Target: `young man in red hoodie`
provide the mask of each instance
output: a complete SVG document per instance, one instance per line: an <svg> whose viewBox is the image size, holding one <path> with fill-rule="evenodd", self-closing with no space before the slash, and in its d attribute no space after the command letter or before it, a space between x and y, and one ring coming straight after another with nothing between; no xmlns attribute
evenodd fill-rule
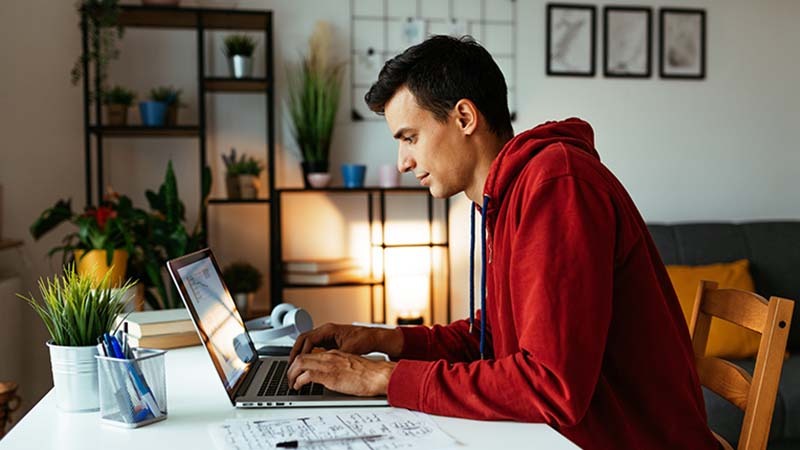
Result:
<svg viewBox="0 0 800 450"><path fill-rule="evenodd" d="M413 172L434 197L448 197L464 191L476 209L481 212L481 308L475 318L472 297L470 318L444 326L402 328L391 330L327 324L300 337L292 351L289 378L295 389L313 380L339 392L361 395L387 394L390 405L436 414L486 420L545 422L584 449L710 449L719 447L708 427L687 327L663 264L640 215L621 184L598 158L590 125L578 119L547 123L513 136L503 75L486 50L470 39L435 36L387 62L365 99L371 109L385 116L391 132L399 142L398 168ZM393 362L374 362L356 355L379 350L389 355ZM313 347L325 347L327 352L311 353Z"/></svg>

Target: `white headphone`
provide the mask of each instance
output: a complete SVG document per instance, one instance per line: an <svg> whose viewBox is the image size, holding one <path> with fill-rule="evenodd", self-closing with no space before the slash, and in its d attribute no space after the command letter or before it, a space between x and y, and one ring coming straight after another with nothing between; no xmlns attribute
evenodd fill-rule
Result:
<svg viewBox="0 0 800 450"><path fill-rule="evenodd" d="M274 308L270 316L266 316L248 321L244 323L253 341L264 342L270 341L285 336L296 338L301 334L313 330L313 321L309 313L303 309L288 303L281 303Z"/></svg>

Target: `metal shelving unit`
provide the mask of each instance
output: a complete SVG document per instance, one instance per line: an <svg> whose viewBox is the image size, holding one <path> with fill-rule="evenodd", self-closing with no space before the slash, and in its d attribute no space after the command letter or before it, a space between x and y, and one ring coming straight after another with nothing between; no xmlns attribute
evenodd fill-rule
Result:
<svg viewBox="0 0 800 450"><path fill-rule="evenodd" d="M449 199L436 200L443 203L443 215L444 241L434 242L434 199L425 188L407 187L389 188L373 187L355 188L331 187L322 189L311 189L297 188L277 189L272 201L273 211L279 216L284 194L348 194L364 196L367 204L367 217L371 249L380 248L382 261L381 267L386 269L386 250L396 248L416 248L425 247L443 249L446 269L446 321L450 323L451 298L449 252ZM425 195L427 203L428 242L395 244L385 243L386 229L386 209L387 197L391 194ZM381 286L380 298L383 324L388 316L386 281L385 277L375 278L376 274L371 273L372 278L358 281L324 285L312 284L290 284L284 282L282 246L282 230L279 225L272 232L273 240L272 244L273 256L271 263L272 276L271 299L281 299L284 289L328 289L359 286L370 288L370 320L375 323L375 286ZM435 321L435 275L433 260L433 253L431 251L429 275L429 307L431 320ZM374 240L372 229L377 224L380 228L380 240ZM370 268L374 265L372 251L370 251Z"/></svg>
<svg viewBox="0 0 800 450"><path fill-rule="evenodd" d="M210 199L209 204L218 207L234 204L256 204L265 205L269 211L271 225L275 224L279 219L269 206L275 192L275 138L273 65L273 16L271 11L259 10L138 6L134 5L123 5L117 22L124 27L196 30L198 124L166 127L122 126L107 126L103 124L102 106L100 100L91 101L89 87L92 82L96 93L101 89L96 66L91 73L88 61L84 60L83 102L84 124L86 199L88 205L102 200L105 182L103 160L106 156L103 143L106 138L163 138L168 137L198 139L198 170L201 175L206 163L206 137L208 129L206 119L206 94L245 93L264 94L266 104L266 116L265 123L267 140L266 151L268 191L269 198L248 200ZM264 77L241 79L213 76L206 73L205 62L205 32L211 30L259 31L264 33L264 58L266 69ZM84 55L89 53L89 45L87 32L88 14L85 10L81 15L82 47ZM208 229L207 211L203 210L202 220L204 229ZM199 179L198 189L202 191L202 174Z"/></svg>

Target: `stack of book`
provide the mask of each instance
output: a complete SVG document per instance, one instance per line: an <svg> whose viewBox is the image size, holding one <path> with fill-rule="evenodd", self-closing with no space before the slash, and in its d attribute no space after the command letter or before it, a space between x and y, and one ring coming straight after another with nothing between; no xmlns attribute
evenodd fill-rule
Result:
<svg viewBox="0 0 800 450"><path fill-rule="evenodd" d="M170 349L197 345L201 343L188 312L185 308L167 310L132 312L126 316L123 314L117 317L115 328L123 319L127 324L129 343L132 347L137 347L161 349Z"/></svg>
<svg viewBox="0 0 800 450"><path fill-rule="evenodd" d="M362 281L364 278L364 272L359 268L354 260L350 258L340 258L336 259L298 260L284 261L285 277L286 284L307 285L326 285Z"/></svg>

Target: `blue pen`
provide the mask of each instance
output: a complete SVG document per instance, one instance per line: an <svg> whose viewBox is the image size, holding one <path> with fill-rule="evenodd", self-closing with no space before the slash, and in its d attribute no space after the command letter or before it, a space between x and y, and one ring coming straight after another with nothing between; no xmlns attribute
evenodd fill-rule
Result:
<svg viewBox="0 0 800 450"><path fill-rule="evenodd" d="M155 418L163 415L159 408L157 403L148 385L136 366L135 362L129 362L128 365L129 372L133 380L135 387L145 404L153 415ZM108 336L113 349L118 358L125 359L119 343L114 336Z"/></svg>

